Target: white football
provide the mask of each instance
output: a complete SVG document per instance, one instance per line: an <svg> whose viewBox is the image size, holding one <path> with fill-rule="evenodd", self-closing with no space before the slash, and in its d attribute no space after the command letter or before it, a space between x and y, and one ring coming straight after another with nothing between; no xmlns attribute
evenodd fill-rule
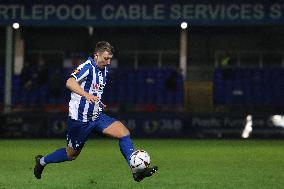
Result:
<svg viewBox="0 0 284 189"><path fill-rule="evenodd" d="M142 171L150 165L150 157L148 153L146 151L142 150L137 150L133 152L130 157L130 166L132 170L132 172L140 172Z"/></svg>

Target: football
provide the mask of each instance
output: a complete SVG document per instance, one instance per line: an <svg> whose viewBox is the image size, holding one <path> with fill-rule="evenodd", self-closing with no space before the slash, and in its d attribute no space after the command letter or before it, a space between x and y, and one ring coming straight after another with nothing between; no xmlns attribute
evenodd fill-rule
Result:
<svg viewBox="0 0 284 189"><path fill-rule="evenodd" d="M137 150L133 152L130 157L130 166L132 170L132 172L140 172L142 171L150 165L150 156L146 151L142 150Z"/></svg>

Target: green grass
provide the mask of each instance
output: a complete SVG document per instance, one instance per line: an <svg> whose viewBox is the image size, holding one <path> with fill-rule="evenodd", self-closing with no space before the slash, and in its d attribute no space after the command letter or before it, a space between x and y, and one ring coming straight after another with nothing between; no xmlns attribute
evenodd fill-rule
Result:
<svg viewBox="0 0 284 189"><path fill-rule="evenodd" d="M284 188L284 140L280 141L272 140L134 140L136 147L147 150L150 154L152 159L152 164L160 166L157 174L150 178L146 178L143 182L139 183L134 182L126 163L119 151L117 140L89 140L78 159L74 161L48 165L45 169L41 180L35 179L33 175L34 157L37 153L47 154L65 145L64 139L61 140L0 140L0 189L24 188L31 189L49 188L60 189L77 189L94 188L98 189L119 188L126 189L130 188L145 189L178 189L180 188L189 189L269 189Z"/></svg>

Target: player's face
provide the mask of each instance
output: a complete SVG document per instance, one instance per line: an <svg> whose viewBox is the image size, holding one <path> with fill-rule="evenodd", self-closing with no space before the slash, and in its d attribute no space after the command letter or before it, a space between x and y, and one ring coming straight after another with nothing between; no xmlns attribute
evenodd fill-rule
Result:
<svg viewBox="0 0 284 189"><path fill-rule="evenodd" d="M95 60L97 64L100 68L104 68L111 63L111 60L113 56L112 54L106 51L105 50L102 54L102 52L95 53Z"/></svg>

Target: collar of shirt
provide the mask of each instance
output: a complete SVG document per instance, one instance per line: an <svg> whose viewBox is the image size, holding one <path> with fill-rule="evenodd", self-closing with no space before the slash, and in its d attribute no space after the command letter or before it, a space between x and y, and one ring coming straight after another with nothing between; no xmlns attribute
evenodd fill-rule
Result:
<svg viewBox="0 0 284 189"><path fill-rule="evenodd" d="M88 60L90 60L92 65L97 69L100 69L98 70L102 71L105 70L101 68L97 65L96 64L95 60L93 58L89 57L88 56Z"/></svg>

